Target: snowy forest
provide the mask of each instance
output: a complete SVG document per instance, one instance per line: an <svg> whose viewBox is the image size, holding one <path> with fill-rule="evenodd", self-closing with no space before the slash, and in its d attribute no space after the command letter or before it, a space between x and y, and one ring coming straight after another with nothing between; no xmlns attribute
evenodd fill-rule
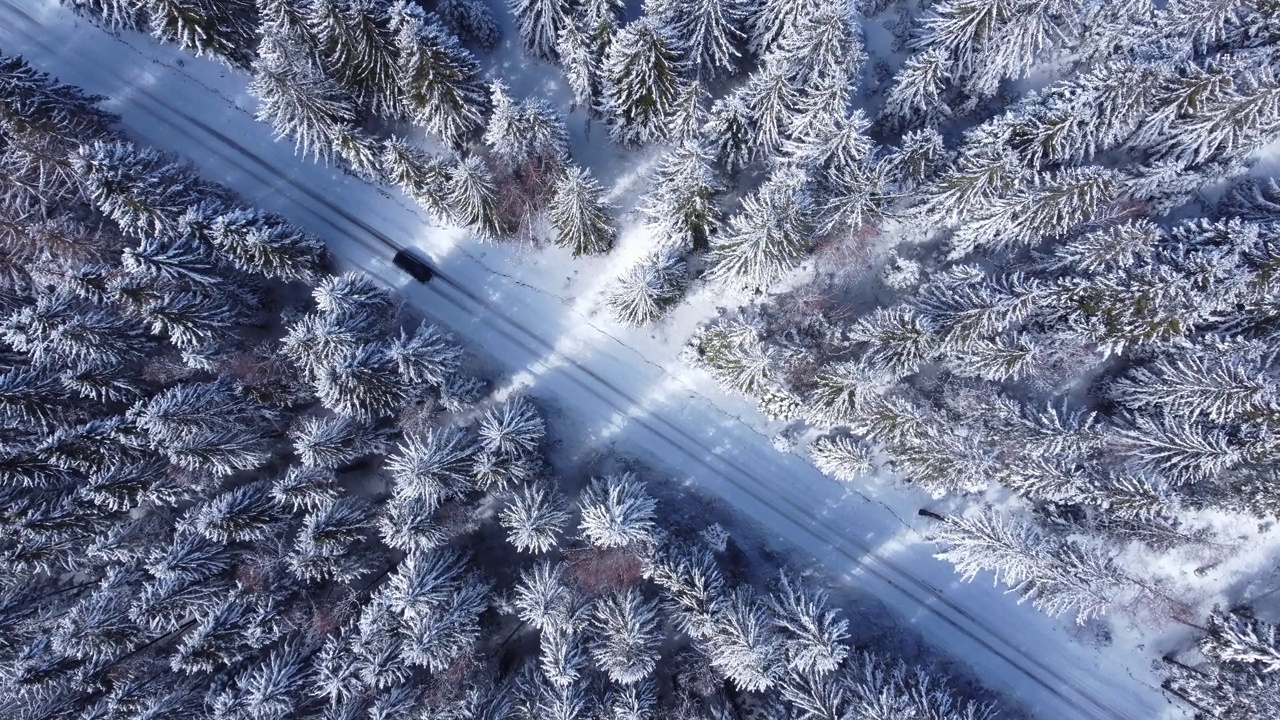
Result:
<svg viewBox="0 0 1280 720"><path fill-rule="evenodd" d="M473 371L464 349L364 275L330 273L323 242L200 177L184 160L129 142L91 97L9 56L0 56L0 154L3 232L0 514L0 715L15 720L319 720L686 719L871 717L985 720L998 717L994 705L958 694L931 668L906 664L854 639L863 634L814 580L777 566L743 562L748 553L723 527L676 524L639 469L620 466L590 477L562 476L548 461L548 427L540 408L520 394L495 395Z"/></svg>
<svg viewBox="0 0 1280 720"><path fill-rule="evenodd" d="M1250 603L1273 590L1275 557L1253 558L1280 514L1280 407L1277 389L1280 210L1280 4L1264 0L510 0L63 0L112 32L140 31L248 74L259 120L304 158L401 191L442 223L465 227L483 242L560 247L585 264L614 252L627 225L642 224L648 244L612 276L602 301L619 325L659 327L686 298L709 292L720 311L688 340L684 359L756 405L778 431L775 442L851 488L889 476L919 498L939 554L963 579L997 583L1042 612L1102 630L1110 620L1193 628L1194 646L1162 660L1166 689L1202 718L1280 716L1280 608ZM277 576L300 584L280 607L335 608L332 633L255 630L255 649L201 673L200 707L210 686L229 697L292 661L299 687L324 675L322 660L354 668L351 693L306 696L346 718L441 670L407 660L394 680L366 680L364 660L328 647L373 648L363 633L436 620L384 596L417 558L455 568L448 589L471 617L465 673L477 709L501 695L515 712L571 717L659 705L658 717L738 711L744 690L793 706L770 717L874 718L866 678L879 678L893 697L935 698L958 718L986 714L888 660L850 650L819 664L779 624L794 578L731 590L728 576L713 583L742 622L781 643L757 682L714 660L724 641L691 616L659 565L714 569L715 557L643 531L629 541L639 573L605 597L582 586L577 554L608 554L585 527L593 497L655 509L626 471L560 491L537 457L541 439L491 446L485 425L539 417L532 404L487 397L455 344L357 276L327 274L321 242L203 182L177 160L123 143L89 99L61 86L5 106L7 293L6 445L23 449L5 463L24 518L71 506L107 467L148 471L93 521L22 525L19 555L51 583L20 626L48 648L24 663L62 669L29 695L104 708L111 695L76 677L127 674L135 682L185 671L167 656L188 640L186 609L153 627L114 605L127 627L105 655L62 653L41 623L71 621L66 609L151 587L154 550L97 551L105 536L142 525L236 549L214 565L225 589L188 608L222 607L269 542L279 541ZM606 616L664 623L647 648L702 653L729 688L700 693L653 666L628 683L598 656ZM559 559L512 571L437 552L548 512L556 531L511 530L511 552ZM599 182L603 170L569 141L581 121L593 146L607 144L652 168L634 200ZM557 105L485 63L506 42L559 75L572 100ZM402 491L411 446L468 468L445 475L452 491ZM149 406L185 384L202 382L184 431L148 427ZM248 534L210 535L199 520L229 491L258 519ZM567 588L556 630L519 609L519 591L538 583ZM302 540L320 512L356 517L329 551ZM532 628L542 635L541 666L506 667ZM566 653L578 641L581 675L555 676L546 653ZM97 460L59 459L64 433ZM420 532L393 528L423 514L448 518ZM235 428L204 424L212 407L233 416ZM936 717L902 699L893 717ZM103 590L119 566L135 573L109 593ZM442 712L426 690L404 702ZM803 602L824 623L837 623L816 600ZM229 698L226 717L258 717ZM309 443L343 448L321 461Z"/></svg>

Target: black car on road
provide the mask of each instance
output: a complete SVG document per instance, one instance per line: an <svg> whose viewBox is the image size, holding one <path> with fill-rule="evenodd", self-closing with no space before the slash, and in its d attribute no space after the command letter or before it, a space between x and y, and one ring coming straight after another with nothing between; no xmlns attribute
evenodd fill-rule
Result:
<svg viewBox="0 0 1280 720"><path fill-rule="evenodd" d="M425 260L406 249L401 249L394 254L393 264L420 282L425 283L432 279L434 272Z"/></svg>

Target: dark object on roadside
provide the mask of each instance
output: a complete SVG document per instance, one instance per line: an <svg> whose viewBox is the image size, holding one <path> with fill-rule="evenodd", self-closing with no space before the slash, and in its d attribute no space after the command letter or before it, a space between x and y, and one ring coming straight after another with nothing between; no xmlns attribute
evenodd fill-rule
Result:
<svg viewBox="0 0 1280 720"><path fill-rule="evenodd" d="M946 517L935 512L922 508L918 509L918 515L941 521L946 521Z"/></svg>
<svg viewBox="0 0 1280 720"><path fill-rule="evenodd" d="M409 251L403 249L396 252L393 258L393 264L420 282L425 283L432 279L434 272L426 262Z"/></svg>

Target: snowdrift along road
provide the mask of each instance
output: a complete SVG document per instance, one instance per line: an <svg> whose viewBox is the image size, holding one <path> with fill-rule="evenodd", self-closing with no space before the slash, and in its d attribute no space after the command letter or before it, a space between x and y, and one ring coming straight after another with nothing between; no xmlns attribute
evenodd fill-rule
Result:
<svg viewBox="0 0 1280 720"><path fill-rule="evenodd" d="M984 684L1008 695L1039 718L1127 720L1181 716L1160 691L1146 659L1115 648L1098 650L1071 642L1062 626L985 584L962 584L900 518L914 513L911 501L890 488L877 503L830 481L796 455L777 452L762 433L732 413L746 412L742 403L714 391L681 367L671 347L656 359L645 331L630 332L596 323L556 290L566 269L513 262L511 251L484 246L457 230L436 227L405 199L295 156L289 144L273 142L269 128L252 119L253 101L244 90L248 78L138 35L112 36L53 2L0 0L0 51L23 55L38 68L110 100L105 107L121 115L126 129L136 140L187 157L205 174L328 241L335 258L400 287L403 296L550 405L560 409L589 431L581 442L641 457L656 468L715 494L777 536L807 552L895 610L924 639L971 668ZM426 286L411 282L388 261L396 246L414 247L436 267L436 278Z"/></svg>

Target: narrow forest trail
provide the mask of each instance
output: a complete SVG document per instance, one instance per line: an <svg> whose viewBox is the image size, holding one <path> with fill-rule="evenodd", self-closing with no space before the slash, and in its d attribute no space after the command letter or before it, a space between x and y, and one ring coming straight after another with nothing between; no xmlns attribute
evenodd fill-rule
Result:
<svg viewBox="0 0 1280 720"><path fill-rule="evenodd" d="M640 458L655 468L716 495L769 531L817 558L833 576L843 576L896 611L921 637L969 667L984 684L1013 698L1038 718L1070 720L1141 720L1182 715L1163 696L1146 658L1118 648L1099 650L1071 641L1062 626L984 583L961 584L906 521L924 530L928 521L914 516L913 500L884 483L865 491L882 495L872 499L831 482L798 456L777 452L762 432L738 417L745 405L718 392L680 366L673 350L658 357L642 350L644 330L631 335L595 323L574 299L554 290L571 269L508 262L511 252L484 246L457 230L436 227L404 199L293 155L290 145L273 142L269 128L253 121L243 76L138 36L114 37L52 2L0 0L0 52L24 55L33 65L89 92L110 97L106 107L122 116L124 127L135 140L187 157L205 174L328 241L335 259L381 278L477 352L590 433L580 442ZM389 265L390 244L416 246L436 264L440 278L425 286L410 284Z"/></svg>

